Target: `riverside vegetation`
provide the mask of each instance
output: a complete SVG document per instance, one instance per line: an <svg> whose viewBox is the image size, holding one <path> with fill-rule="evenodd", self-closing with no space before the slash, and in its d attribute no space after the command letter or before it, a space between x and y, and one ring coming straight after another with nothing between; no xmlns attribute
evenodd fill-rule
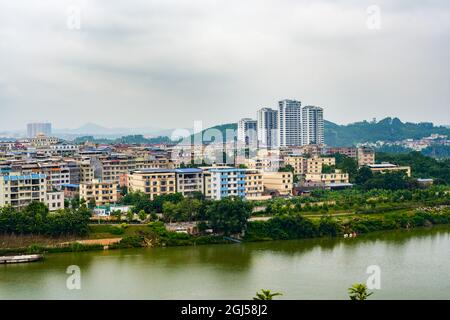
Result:
<svg viewBox="0 0 450 320"><path fill-rule="evenodd" d="M224 236L238 237L245 241L255 241L297 239L319 237L334 237L353 232L360 234L377 231L423 227L450 223L450 192L446 186L437 186L426 189L404 190L393 191L376 189L368 191L359 190L331 191L315 191L308 197L296 197L289 199L277 199L252 203L238 198L226 198L218 201L190 198L185 198L177 194L156 199L156 204L139 194L130 194L124 198L133 198L136 203L134 210L143 210L140 206L160 207L162 212L160 216L145 214L145 222L133 224L119 223L112 225L89 225L90 212L84 204L75 209L68 208L55 212L49 212L45 204L33 203L20 212L8 207L0 209L0 233L21 235L38 234L50 237L59 237L65 235L74 235L83 238L93 239L117 237L123 238L120 242L110 245L109 248L125 248L151 246L175 246L228 243ZM46 246L35 244L25 248L1 249L0 254L97 250L104 248L99 245L86 245L75 242L61 246ZM196 224L199 234L193 235L168 231L163 222L184 222L189 221ZM266 217L267 221L248 221L253 214ZM264 208L255 213L254 207Z"/></svg>

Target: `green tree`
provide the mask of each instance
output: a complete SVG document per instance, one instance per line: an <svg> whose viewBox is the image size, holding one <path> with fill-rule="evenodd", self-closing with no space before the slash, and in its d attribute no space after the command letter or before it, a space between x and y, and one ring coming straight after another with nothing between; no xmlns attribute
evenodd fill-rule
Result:
<svg viewBox="0 0 450 320"><path fill-rule="evenodd" d="M349 174L350 181L353 182L357 173L358 169L358 163L354 159L344 155L340 154L335 154L334 156L336 160L336 169L340 169L344 172Z"/></svg>
<svg viewBox="0 0 450 320"><path fill-rule="evenodd" d="M140 221L144 221L147 217L147 213L143 210L140 210L138 214L138 217Z"/></svg>
<svg viewBox="0 0 450 320"><path fill-rule="evenodd" d="M91 209L95 208L96 206L96 202L94 198L90 198L89 202L88 203L88 208Z"/></svg>
<svg viewBox="0 0 450 320"><path fill-rule="evenodd" d="M241 233L246 228L247 220L250 216L252 207L250 203L244 201L240 198L234 197L228 197L217 201L212 202L208 207L206 213L207 217L210 222L211 226L215 232L222 233L226 235Z"/></svg>
<svg viewBox="0 0 450 320"><path fill-rule="evenodd" d="M409 180L405 172L397 171L398 172L375 173L372 178L366 181L363 186L366 190L375 189L381 189L394 190L407 189L409 185Z"/></svg>
<svg viewBox="0 0 450 320"><path fill-rule="evenodd" d="M366 299L374 293L372 292L368 292L367 287L365 284L357 283L353 284L348 290L349 296L351 300L368 300Z"/></svg>
<svg viewBox="0 0 450 320"><path fill-rule="evenodd" d="M261 291L260 292L256 292L256 296L252 298L254 299L252 300L273 300L273 297L282 295L282 293L276 292L271 292L271 290L267 289L268 290L261 289Z"/></svg>
<svg viewBox="0 0 450 320"><path fill-rule="evenodd" d="M168 201L163 203L162 210L165 221L167 221L171 223L174 221L177 221L179 217L178 216L179 212L176 204Z"/></svg>
<svg viewBox="0 0 450 320"><path fill-rule="evenodd" d="M362 185L366 183L369 180L373 178L373 174L369 167L364 166L360 168L359 169L355 178L355 183Z"/></svg>
<svg viewBox="0 0 450 320"><path fill-rule="evenodd" d="M118 222L120 222L122 217L122 212L119 210L115 210L111 212L111 216Z"/></svg>
<svg viewBox="0 0 450 320"><path fill-rule="evenodd" d="M295 170L292 165L290 165L288 164L283 167L279 168L278 172L292 172L293 176L293 183L297 183L299 181L298 176L299 175L295 174Z"/></svg>
<svg viewBox="0 0 450 320"><path fill-rule="evenodd" d="M134 217L134 214L132 210L128 210L127 215L126 213L127 219L128 222L132 222Z"/></svg>

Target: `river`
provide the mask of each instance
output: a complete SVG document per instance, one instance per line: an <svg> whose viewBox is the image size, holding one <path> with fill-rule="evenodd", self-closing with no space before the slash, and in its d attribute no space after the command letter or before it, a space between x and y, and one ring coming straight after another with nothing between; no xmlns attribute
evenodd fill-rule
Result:
<svg viewBox="0 0 450 320"><path fill-rule="evenodd" d="M257 290L264 288L282 292L280 299L347 299L347 287L356 282L365 282L369 276L366 272L367 266L376 265L380 268L381 289L374 291L373 299L450 299L450 226L372 234L352 239L317 239L240 244L118 250L75 253L47 254L43 262L12 265L0 265L0 299L251 299ZM68 290L66 282L69 275L65 272L70 265L79 265L81 289Z"/></svg>

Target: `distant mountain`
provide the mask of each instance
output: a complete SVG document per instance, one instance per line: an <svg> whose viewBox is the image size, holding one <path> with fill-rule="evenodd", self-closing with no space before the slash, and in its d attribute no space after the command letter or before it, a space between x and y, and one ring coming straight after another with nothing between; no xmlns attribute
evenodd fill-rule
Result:
<svg viewBox="0 0 450 320"><path fill-rule="evenodd" d="M237 128L237 123L227 123L229 124L224 124L218 125L205 129L198 133L194 134L190 136L185 140L189 141L189 138L191 142L199 141L202 141L207 143L210 142L214 142L215 137L217 139L216 134L221 134L223 139L227 138L227 130L228 131L236 132ZM231 139L227 139L228 142Z"/></svg>
<svg viewBox="0 0 450 320"><path fill-rule="evenodd" d="M127 136L123 136L119 138L114 139L102 138L96 138L93 136L83 136L75 138L73 141L76 144L82 144L89 141L90 142L101 144L160 144L164 143L165 144L170 144L175 142L171 140L166 136L161 136L150 138L146 138L142 135L129 135Z"/></svg>
<svg viewBox="0 0 450 320"><path fill-rule="evenodd" d="M155 137L162 136L166 136L170 135L174 131L171 129L164 129L153 127L122 128L112 128L104 127L94 123L87 123L82 126L78 128L74 129L57 129L53 130L55 135L56 135L68 138L74 138L84 136L94 136L98 138L118 138L122 136L131 135L141 134Z"/></svg>

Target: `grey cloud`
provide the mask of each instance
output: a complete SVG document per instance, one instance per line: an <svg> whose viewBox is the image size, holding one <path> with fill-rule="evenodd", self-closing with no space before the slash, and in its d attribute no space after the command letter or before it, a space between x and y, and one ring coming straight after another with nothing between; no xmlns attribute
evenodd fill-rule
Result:
<svg viewBox="0 0 450 320"><path fill-rule="evenodd" d="M347 0L334 1L260 0L152 0L110 1L52 0L42 4L32 1L10 2L0 0L0 68L2 72L0 86L0 129L23 128L28 121L51 120L55 127L75 127L87 122L120 127L132 126L189 127L196 120L203 120L206 125L235 121L242 117L255 117L256 109L262 106L275 106L278 99L297 98L306 103L324 106L326 119L341 123L386 116L397 116L408 121L433 121L437 123L450 123L449 102L450 6L449 1L383 0L373 1ZM381 8L382 28L377 31L366 29L366 8L373 3ZM82 30L70 30L66 28L67 7L76 4L82 9Z"/></svg>

